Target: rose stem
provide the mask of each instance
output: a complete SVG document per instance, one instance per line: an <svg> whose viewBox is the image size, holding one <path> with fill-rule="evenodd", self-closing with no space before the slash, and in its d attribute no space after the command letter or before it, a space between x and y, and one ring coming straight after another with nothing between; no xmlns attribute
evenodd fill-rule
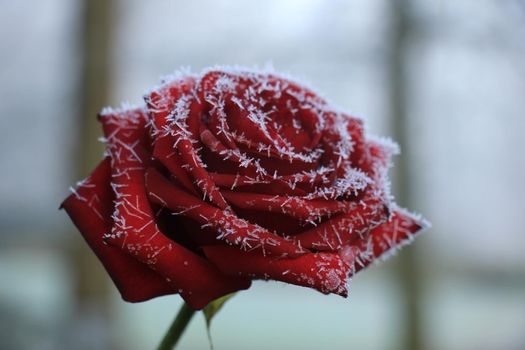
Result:
<svg viewBox="0 0 525 350"><path fill-rule="evenodd" d="M170 326L168 330L164 336L161 342L157 348L157 350L172 350L176 345L190 321L195 312L195 311L184 302L183 303L176 317Z"/></svg>

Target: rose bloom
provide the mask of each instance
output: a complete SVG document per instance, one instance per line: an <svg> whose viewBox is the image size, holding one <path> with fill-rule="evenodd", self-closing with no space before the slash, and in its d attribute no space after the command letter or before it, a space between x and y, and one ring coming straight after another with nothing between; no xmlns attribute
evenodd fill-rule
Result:
<svg viewBox="0 0 525 350"><path fill-rule="evenodd" d="M274 73L231 69L212 69L200 75L177 74L146 94L144 106L103 110L99 117L103 127L107 149L103 160L88 178L79 183L62 205L106 269L125 300L136 302L167 294L179 294L194 309L201 309L211 301L226 294L249 288L253 279L276 280L347 297L347 279L374 261L410 241L425 224L423 220L396 206L390 197L387 175L390 158L398 149L394 143L365 135L362 121L336 109L309 88Z"/></svg>

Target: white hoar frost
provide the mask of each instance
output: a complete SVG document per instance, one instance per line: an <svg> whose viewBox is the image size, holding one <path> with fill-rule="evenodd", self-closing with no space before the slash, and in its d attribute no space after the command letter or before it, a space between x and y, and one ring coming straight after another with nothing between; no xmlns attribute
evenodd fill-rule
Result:
<svg viewBox="0 0 525 350"><path fill-rule="evenodd" d="M334 182L329 186L320 187L305 197L308 198L336 199L349 194L357 195L361 191L368 187L367 186L373 182L367 174L360 170L350 167L344 168L344 174L342 177L336 178Z"/></svg>

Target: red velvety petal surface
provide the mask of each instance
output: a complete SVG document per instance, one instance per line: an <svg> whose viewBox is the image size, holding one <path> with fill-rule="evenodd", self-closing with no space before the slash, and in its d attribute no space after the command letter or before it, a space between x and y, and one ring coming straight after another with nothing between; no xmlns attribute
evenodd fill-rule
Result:
<svg viewBox="0 0 525 350"><path fill-rule="evenodd" d="M268 258L256 252L243 252L233 248L221 246L209 246L204 248L205 255L212 261L225 273L233 275L239 275L259 279L271 279L306 287L314 288L325 294L334 293L346 297L348 293L346 285L347 276L350 269L348 264L343 261L337 253L309 253L296 258Z"/></svg>
<svg viewBox="0 0 525 350"><path fill-rule="evenodd" d="M64 208L91 248L102 263L120 292L124 300L132 302L141 302L159 296L175 292L160 275L132 257L118 249L104 243L102 236L111 231L114 195L110 186L111 174L110 162L109 158L105 158L88 178L62 203L61 208Z"/></svg>
<svg viewBox="0 0 525 350"><path fill-rule="evenodd" d="M384 260L406 245L410 243L421 230L427 228L429 224L423 219L400 208L396 208L388 221L371 230L370 234L365 238L356 241L353 245L344 247L340 252L342 259L348 264L352 266L352 273L356 273L365 268L372 263L378 260Z"/></svg>

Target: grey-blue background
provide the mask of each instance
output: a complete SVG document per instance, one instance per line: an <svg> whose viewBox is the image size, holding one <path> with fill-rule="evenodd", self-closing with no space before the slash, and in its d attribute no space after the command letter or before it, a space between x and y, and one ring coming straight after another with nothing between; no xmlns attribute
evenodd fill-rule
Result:
<svg viewBox="0 0 525 350"><path fill-rule="evenodd" d="M363 273L351 282L349 299L322 295L314 291L278 283L258 283L229 302L212 326L215 349L446 349L495 349L512 350L525 349L525 184L525 2L516 0L412 0L396 10L397 1L378 0L194 1L114 1L109 16L111 38L95 33L94 41L110 40L106 51L86 52L85 32L104 22L104 13L92 15L90 27L84 27L88 0L0 1L0 349L150 349L158 342L181 301L173 295L138 305L124 304L64 213L56 210L71 184L85 175L92 165L85 149L97 151L96 135L84 134L81 105L87 91L97 94L96 81L108 88L103 98L112 106L124 101L139 102L145 89L158 83L159 77L185 65L197 72L213 64L260 65L272 62L275 68L309 81L334 103L366 119L369 133L394 136L392 88L403 88L406 117L402 141L410 175L409 189L394 188L394 192L407 191L411 194L405 202L433 222L433 228L412 244L409 262L418 266L416 280L418 329L406 331L406 319L414 317L402 283L404 251L392 259ZM208 349L203 319L197 315L181 344L181 349ZM86 76L86 65L105 54L107 74ZM393 35L395 15L402 12L405 26L402 47L396 46ZM401 58L404 78L401 86L393 84L392 57ZM419 337L419 345L405 348L409 337ZM85 87L86 79L95 81L95 87Z"/></svg>

